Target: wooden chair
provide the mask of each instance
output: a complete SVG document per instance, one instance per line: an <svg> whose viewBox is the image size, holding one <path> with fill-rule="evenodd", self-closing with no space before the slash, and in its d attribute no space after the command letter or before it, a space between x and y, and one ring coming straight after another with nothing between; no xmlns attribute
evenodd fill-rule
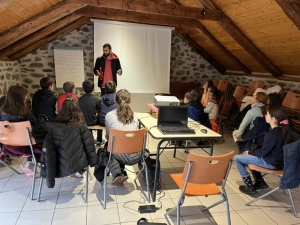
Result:
<svg viewBox="0 0 300 225"><path fill-rule="evenodd" d="M229 87L229 82L224 80L220 80L217 87L218 88L220 92L226 92L228 87Z"/></svg>
<svg viewBox="0 0 300 225"><path fill-rule="evenodd" d="M223 139L225 142L224 135L223 125L225 122L230 133L232 133L229 122L228 117L228 115L231 109L232 103L232 101L230 100L225 100L222 108L219 113L218 117L217 118L217 122L219 125L220 130L221 128L221 134L223 138Z"/></svg>
<svg viewBox="0 0 300 225"><path fill-rule="evenodd" d="M295 132L298 132L296 133L300 134L300 120L296 120L298 119L291 118L292 126Z"/></svg>
<svg viewBox="0 0 300 225"><path fill-rule="evenodd" d="M213 83L215 87L218 87L219 81L220 80L213 80Z"/></svg>
<svg viewBox="0 0 300 225"><path fill-rule="evenodd" d="M264 175L269 174L277 176L279 176L281 179L282 177L286 171L284 170L271 170L261 167L251 164L248 165L249 169L257 171L266 174ZM263 198L280 189L280 186L279 186L274 189L251 201L245 204L248 206L257 201ZM295 217L298 218L298 215L295 206L293 198L291 191L291 189L287 189L288 191L291 202L293 208L293 212ZM294 178L290 178L293 179L298 179L300 178L295 176ZM297 169L299 169L298 167ZM289 172L291 172L290 170ZM296 174L295 172L294 174Z"/></svg>
<svg viewBox="0 0 300 225"><path fill-rule="evenodd" d="M0 122L0 144L2 145L17 146L29 146L31 151L31 155L33 160L34 166L34 171L31 192L31 200L33 200L34 191L36 178L37 166L37 161L34 154L33 147L36 143L32 135L31 130L31 125L29 121L18 122L14 122L2 121L4 122ZM20 175L20 172L15 169L8 164L4 162L0 159L0 163L4 165ZM2 148L0 145L0 153L2 152Z"/></svg>
<svg viewBox="0 0 300 225"><path fill-rule="evenodd" d="M171 174L171 176L178 186L180 187L181 191L178 202L177 201L177 206L169 210L164 216L168 221L167 215L174 211L176 208L177 212L177 225L180 225L180 208L184 202L185 196L202 196L217 195L221 195L222 199L201 211L206 211L224 202L226 203L227 214L228 224L231 224L229 208L228 199L226 194L225 187L227 179L231 166L234 153L233 151L229 153L221 156L206 156L198 155L191 153L188 156L184 169L183 173L179 174ZM222 186L221 189L216 185L220 182L222 182Z"/></svg>
<svg viewBox="0 0 300 225"><path fill-rule="evenodd" d="M233 94L234 100L235 98L235 103L237 104L238 108L240 108L245 94L246 88L245 88L241 86L236 86L235 90Z"/></svg>
<svg viewBox="0 0 300 225"><path fill-rule="evenodd" d="M146 163L144 159L145 155L145 151L146 141L148 129L146 128L142 128L138 130L119 130L112 128L109 135L109 141L107 150L110 154L109 155L109 159L104 174L108 174L109 170L108 166L112 157L112 154L130 154L138 152L142 152L141 161L142 167L134 181L137 186L136 181L140 174L145 170L146 181L148 196L142 191L142 192L150 203L150 196L149 181L148 176L149 176ZM104 176L104 195L103 208L106 209L106 200L107 180L107 176Z"/></svg>
<svg viewBox="0 0 300 225"><path fill-rule="evenodd" d="M300 110L300 94L297 94L292 92L288 92L284 99L282 103L283 107L285 108L287 112L289 117L298 118L299 120Z"/></svg>
<svg viewBox="0 0 300 225"><path fill-rule="evenodd" d="M265 83L261 81L252 81L249 88L247 94L245 95L250 96L252 96L256 89L258 88L262 88L266 85L263 84Z"/></svg>

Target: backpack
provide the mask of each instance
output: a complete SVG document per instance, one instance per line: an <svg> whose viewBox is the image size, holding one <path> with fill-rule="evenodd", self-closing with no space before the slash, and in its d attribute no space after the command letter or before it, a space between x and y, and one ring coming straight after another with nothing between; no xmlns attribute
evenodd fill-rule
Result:
<svg viewBox="0 0 300 225"><path fill-rule="evenodd" d="M101 183L104 179L104 176L106 165L109 159L109 152L106 151L106 146L107 146L106 144L104 148L99 148L97 152L97 154L98 160L94 170L94 175L97 180Z"/></svg>
<svg viewBox="0 0 300 225"><path fill-rule="evenodd" d="M148 149L145 149L145 159L144 159L146 163L148 174L149 184L150 192L153 192L154 181L155 177L156 159L152 159L150 156L150 153ZM158 168L157 181L157 185L156 190L161 190L161 179L162 171L160 165L160 160L158 163ZM140 161L138 164L139 170L141 170L142 169L142 165ZM143 175L145 176L145 171L142 171Z"/></svg>

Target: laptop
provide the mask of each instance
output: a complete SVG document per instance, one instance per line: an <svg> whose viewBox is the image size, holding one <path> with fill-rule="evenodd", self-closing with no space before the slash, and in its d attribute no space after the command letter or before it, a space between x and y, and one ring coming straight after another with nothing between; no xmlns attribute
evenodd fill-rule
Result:
<svg viewBox="0 0 300 225"><path fill-rule="evenodd" d="M188 107L182 106L159 106L157 125L157 128L164 134L192 134L196 132L187 126L188 122Z"/></svg>

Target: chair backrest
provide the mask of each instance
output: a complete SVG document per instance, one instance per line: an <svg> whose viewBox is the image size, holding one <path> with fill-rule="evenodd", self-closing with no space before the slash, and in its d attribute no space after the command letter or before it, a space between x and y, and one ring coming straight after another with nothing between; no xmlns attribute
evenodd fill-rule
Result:
<svg viewBox="0 0 300 225"><path fill-rule="evenodd" d="M264 86L264 82L260 81L252 81L250 85L249 89L246 95L248 96L252 96L256 89L259 88L263 88Z"/></svg>
<svg viewBox="0 0 300 225"><path fill-rule="evenodd" d="M300 111L300 94L297 94L292 92L288 92L283 101L282 104L285 108L288 108L293 110Z"/></svg>
<svg viewBox="0 0 300 225"><path fill-rule="evenodd" d="M292 126L295 131L300 134L300 120L299 120L292 118L291 117Z"/></svg>
<svg viewBox="0 0 300 225"><path fill-rule="evenodd" d="M112 152L115 154L129 154L142 151L145 147L146 142L146 138L148 130L147 128L142 128L138 130L120 130L112 128L110 130L108 148L107 146L107 151L111 152L111 142L112 144Z"/></svg>
<svg viewBox="0 0 300 225"><path fill-rule="evenodd" d="M208 184L217 183L222 181L226 178L226 174L232 160L234 156L234 152L233 151L227 154L219 156L206 156L198 155L191 153L188 155L181 180L185 181L189 166L189 162L193 161L193 164L188 181L189 183L200 184Z"/></svg>
<svg viewBox="0 0 300 225"><path fill-rule="evenodd" d="M244 97L246 88L245 88L241 86L236 86L235 90L233 94L234 99L235 97L236 102L241 104L242 101Z"/></svg>
<svg viewBox="0 0 300 225"><path fill-rule="evenodd" d="M28 146L30 145L29 141L29 137L31 137L31 140L32 144L36 144L34 138L30 136L31 129L31 125L29 121L17 122L13 122L4 121L0 122L0 133L4 134L7 138L0 140L1 143L6 145L15 146Z"/></svg>
<svg viewBox="0 0 300 225"><path fill-rule="evenodd" d="M232 101L230 100L225 100L222 108L219 113L219 115L223 116L227 116L229 113L231 109L232 103Z"/></svg>
<svg viewBox="0 0 300 225"><path fill-rule="evenodd" d="M226 92L227 88L228 88L229 82L224 80L220 80L217 87L219 90L219 91L224 92Z"/></svg>
<svg viewBox="0 0 300 225"><path fill-rule="evenodd" d="M213 80L213 83L215 87L218 87L219 81L217 80Z"/></svg>

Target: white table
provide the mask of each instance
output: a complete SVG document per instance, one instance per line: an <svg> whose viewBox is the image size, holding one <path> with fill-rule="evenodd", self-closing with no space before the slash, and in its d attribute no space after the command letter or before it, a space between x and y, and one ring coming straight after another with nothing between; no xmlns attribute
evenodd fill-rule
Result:
<svg viewBox="0 0 300 225"><path fill-rule="evenodd" d="M188 122L188 126L196 132L193 134L165 134L161 133L157 127L157 119L153 117L147 113L137 113L138 119L139 117L140 126L147 127L148 129L148 133L155 139L161 139L157 145L156 160L156 165L158 165L159 161L159 157L162 143L171 141L175 141L198 140L206 140L210 142L210 152L209 156L213 154L213 139L222 137L221 135L202 125L190 119ZM152 196L152 200L155 201L156 199L156 192L157 180L158 179L154 179L154 186ZM159 175L157 170L158 166L156 166L155 174L155 178ZM207 133L201 132L201 129L206 129ZM176 144L175 146L174 153L174 158L176 153ZM174 149L169 147L165 147L162 149ZM199 148L198 146L190 148Z"/></svg>

